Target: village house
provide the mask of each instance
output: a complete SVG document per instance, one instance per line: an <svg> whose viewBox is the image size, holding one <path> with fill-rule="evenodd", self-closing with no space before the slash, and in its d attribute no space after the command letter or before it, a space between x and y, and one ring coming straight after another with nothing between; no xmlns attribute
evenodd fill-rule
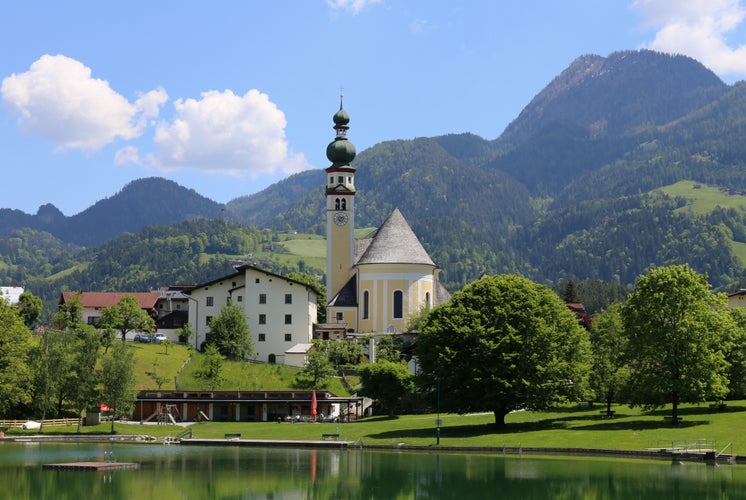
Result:
<svg viewBox="0 0 746 500"><path fill-rule="evenodd" d="M318 291L306 284L248 265L237 267L235 273L195 286L188 294L193 303L189 310L189 321L196 333L194 340L196 349L200 349L206 338L211 320L228 304L238 304L243 310L253 342L255 352L251 358L263 362L284 364L287 351L293 352L293 359L297 359L297 345L307 345L311 343L313 326L316 321Z"/></svg>
<svg viewBox="0 0 746 500"><path fill-rule="evenodd" d="M115 305L126 295L134 297L142 310L155 320L157 332L164 333L173 342L178 341L180 330L188 320L189 297L183 293L193 287L189 286L178 286L176 287L164 287L157 291L145 292L62 292L59 302L60 307L70 302L74 297L78 295L82 308L82 321L87 324L96 326L100 319L102 309ZM137 332L132 331L126 334L126 340L133 340Z"/></svg>

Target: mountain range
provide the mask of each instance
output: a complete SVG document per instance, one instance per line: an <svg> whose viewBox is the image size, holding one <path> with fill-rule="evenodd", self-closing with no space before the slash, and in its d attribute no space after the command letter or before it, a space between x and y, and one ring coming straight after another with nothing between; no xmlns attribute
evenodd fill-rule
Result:
<svg viewBox="0 0 746 500"><path fill-rule="evenodd" d="M581 55L536 96L494 141L468 133L383 142L361 152L352 164L357 168L356 224L360 227L376 227L398 206L432 257L444 269L443 282L454 291L484 273L515 272L544 283L593 279L629 284L651 267L686 262L720 288L738 287L745 270L738 251L746 242L746 210L739 208L693 211L684 197L665 195L661 189L686 179L700 185L717 186L734 196L746 192L746 83L726 84L700 63L688 57L642 50L617 52L607 56ZM9 265L15 265L1 243L23 227L45 232L71 248L96 247L124 232L137 233L150 223L173 224L198 218L217 219L262 228L324 234L323 193L326 172L319 169L296 174L263 190L222 205L162 178L139 179L73 217L66 217L52 205L43 205L34 216L12 209L0 209L0 257ZM354 127L349 138L354 143Z"/></svg>

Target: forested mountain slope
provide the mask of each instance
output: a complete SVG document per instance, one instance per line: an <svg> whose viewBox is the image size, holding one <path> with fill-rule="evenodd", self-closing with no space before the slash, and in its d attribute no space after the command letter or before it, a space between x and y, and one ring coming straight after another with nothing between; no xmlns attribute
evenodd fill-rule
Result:
<svg viewBox="0 0 746 500"><path fill-rule="evenodd" d="M454 291L483 273L517 272L548 285L563 279L598 279L628 284L653 266L687 262L700 272L707 272L716 287L736 286L744 275L744 262L735 257L735 244L745 239L746 210L740 208L696 214L684 208L686 202L655 191L684 178L720 187L738 196L746 189L746 84L725 85L713 73L691 58L632 50L608 56L581 56L535 97L497 140L488 141L472 134L451 134L432 138L386 141L361 152L352 164L357 168L356 224L358 228L377 226L398 206L434 260L443 268L443 282ZM45 271L54 275L77 250L64 244L88 246L101 257L107 245L95 246L122 232L138 233L147 223L160 222L163 233L172 224L185 220L222 219L250 227L324 234L324 171L320 169L296 174L256 194L235 199L223 207L165 179L142 179L74 217L66 217L49 204L33 216L9 209L0 211L0 244L6 275L22 282ZM79 266L54 279L54 286L105 288L142 285L161 274L160 284L199 282L207 273L195 263L143 265L134 253L117 267L96 269L97 258L74 254ZM46 242L53 251L40 257L41 266L29 261L31 241ZM48 232L60 241L47 241L28 232L12 241L11 231L24 227ZM194 256L179 250L193 237L185 234L176 247L159 246L161 253ZM84 275L94 270L100 281L84 280ZM141 247L143 261L152 256L146 247ZM350 141L355 142L355 127L350 128Z"/></svg>
<svg viewBox="0 0 746 500"><path fill-rule="evenodd" d="M121 191L110 197L102 199L81 213L67 217L51 204L41 206L36 215L29 215L17 210L0 209L0 235L7 235L15 229L24 227L47 232L66 242L84 246L100 244L124 232L137 232L146 225L156 223L171 224L195 218L220 218L222 205L176 183L162 178L145 178L133 181L125 186Z"/></svg>

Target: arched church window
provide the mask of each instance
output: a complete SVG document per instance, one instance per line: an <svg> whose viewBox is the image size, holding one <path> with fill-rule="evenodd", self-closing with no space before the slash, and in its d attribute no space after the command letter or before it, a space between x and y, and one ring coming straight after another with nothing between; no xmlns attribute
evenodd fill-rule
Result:
<svg viewBox="0 0 746 500"><path fill-rule="evenodd" d="M368 290L363 291L363 303L362 318L365 319L369 319L369 301L370 295Z"/></svg>
<svg viewBox="0 0 746 500"><path fill-rule="evenodd" d="M426 310L429 310L431 307L431 297L430 292L426 292L425 299L425 306Z"/></svg>
<svg viewBox="0 0 746 500"><path fill-rule="evenodd" d="M403 319L403 293L400 289L393 292L393 319Z"/></svg>
<svg viewBox="0 0 746 500"><path fill-rule="evenodd" d="M346 199L342 199L341 202L341 210L346 210Z"/></svg>
<svg viewBox="0 0 746 500"><path fill-rule="evenodd" d="M338 198L336 199L335 200L335 210L340 210L340 199Z"/></svg>

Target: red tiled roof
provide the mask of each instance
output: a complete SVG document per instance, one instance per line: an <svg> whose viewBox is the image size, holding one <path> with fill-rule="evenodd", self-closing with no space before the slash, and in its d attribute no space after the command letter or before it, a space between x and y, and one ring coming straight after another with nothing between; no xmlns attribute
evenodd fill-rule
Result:
<svg viewBox="0 0 746 500"><path fill-rule="evenodd" d="M100 308L112 306L120 301L126 294L135 297L142 309L153 309L161 295L159 292L81 292L80 297L81 305L86 308ZM62 292L61 303L66 303L78 292Z"/></svg>

